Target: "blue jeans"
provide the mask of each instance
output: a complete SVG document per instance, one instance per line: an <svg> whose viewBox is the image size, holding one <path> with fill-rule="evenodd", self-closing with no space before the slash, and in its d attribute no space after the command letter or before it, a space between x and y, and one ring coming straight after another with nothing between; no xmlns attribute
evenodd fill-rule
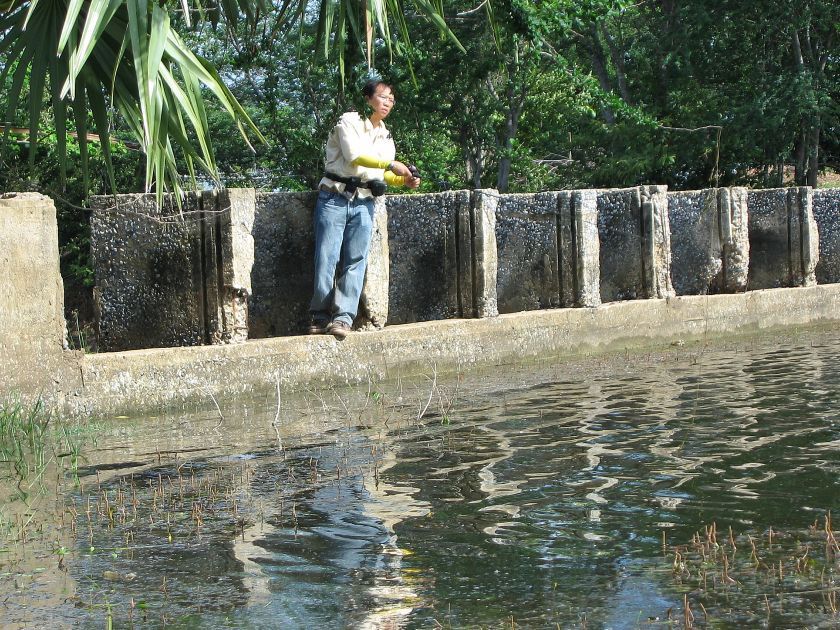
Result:
<svg viewBox="0 0 840 630"><path fill-rule="evenodd" d="M374 199L348 199L344 195L323 190L319 192L314 214L315 248L315 266L314 293L310 305L310 313L316 321L342 321L351 326L356 316L364 281L373 223Z"/></svg>

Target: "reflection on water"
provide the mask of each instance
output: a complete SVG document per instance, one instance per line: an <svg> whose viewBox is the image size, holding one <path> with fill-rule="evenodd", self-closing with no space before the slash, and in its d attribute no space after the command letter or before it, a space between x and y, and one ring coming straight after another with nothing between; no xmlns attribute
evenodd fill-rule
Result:
<svg viewBox="0 0 840 630"><path fill-rule="evenodd" d="M74 499L76 548L66 562L76 587L61 616L79 623L101 622L107 616L178 626L365 628L511 626L632 628L662 620L683 604L683 594L663 556L663 540L686 543L706 524L762 536L772 525L782 543L840 505L840 368L840 334L822 332L793 340L782 348L767 343L676 354L585 370L579 377L564 366L542 366L539 372L518 375L524 386L464 396L454 406L414 421L396 421L384 398L312 443L278 442L267 429L261 446L186 461L151 463L134 473L87 481ZM777 627L829 626L840 622L828 609L791 603L766 613ZM714 609L715 623L737 626L754 620L755 611ZM268 400L265 414L250 421L269 425L276 411ZM827 577L836 580L836 558Z"/></svg>

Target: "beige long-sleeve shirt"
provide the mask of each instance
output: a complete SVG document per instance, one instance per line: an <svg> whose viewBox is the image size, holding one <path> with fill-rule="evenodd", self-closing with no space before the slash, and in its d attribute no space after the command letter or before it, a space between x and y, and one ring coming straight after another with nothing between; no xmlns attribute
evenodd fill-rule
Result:
<svg viewBox="0 0 840 630"><path fill-rule="evenodd" d="M348 112L343 114L330 134L326 145L325 170L343 177L359 177L365 181L374 179L385 180L385 169L389 163L395 159L396 153L395 144L384 122L375 128L369 119L363 118L358 112ZM319 183L337 192L344 192L345 184L323 177ZM362 157L370 157L380 160L381 169L352 163ZM361 188L357 190L357 197L364 198L372 196L369 190Z"/></svg>

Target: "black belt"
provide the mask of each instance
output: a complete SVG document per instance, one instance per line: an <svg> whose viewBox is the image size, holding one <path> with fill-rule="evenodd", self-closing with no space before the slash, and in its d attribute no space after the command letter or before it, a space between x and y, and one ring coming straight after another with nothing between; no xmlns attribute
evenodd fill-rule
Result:
<svg viewBox="0 0 840 630"><path fill-rule="evenodd" d="M371 180L365 181L358 177L345 177L329 172L325 172L325 177L334 181L345 184L345 192L352 194L359 188L369 190L374 197L382 196L385 193L387 186L383 180Z"/></svg>

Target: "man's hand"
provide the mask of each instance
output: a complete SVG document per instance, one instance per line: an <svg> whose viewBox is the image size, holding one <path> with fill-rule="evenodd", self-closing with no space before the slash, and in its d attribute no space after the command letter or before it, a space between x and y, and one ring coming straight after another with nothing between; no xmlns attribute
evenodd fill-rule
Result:
<svg viewBox="0 0 840 630"><path fill-rule="evenodd" d="M409 188L416 189L420 184L420 175L418 170L412 165L407 165L398 161L392 161L390 165L390 170L396 175L404 177L404 185Z"/></svg>
<svg viewBox="0 0 840 630"><path fill-rule="evenodd" d="M411 178L406 178L406 186L410 188L417 188L420 184L421 178L420 173L416 166L409 164L407 166L411 174Z"/></svg>
<svg viewBox="0 0 840 630"><path fill-rule="evenodd" d="M402 176L408 178L412 177L412 173L407 165L401 162L397 161L392 161L389 166L389 170L398 176Z"/></svg>

